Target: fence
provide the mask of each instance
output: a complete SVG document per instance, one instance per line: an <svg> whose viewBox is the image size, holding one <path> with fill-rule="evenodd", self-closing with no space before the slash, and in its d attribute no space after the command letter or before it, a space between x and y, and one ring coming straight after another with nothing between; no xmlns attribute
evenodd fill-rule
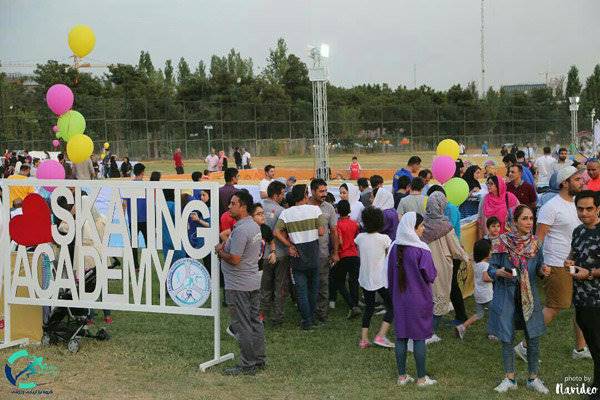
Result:
<svg viewBox="0 0 600 400"><path fill-rule="evenodd" d="M210 147L230 151L234 146L245 147L254 155L312 154L313 136L312 105L306 102L294 104L214 103L199 101L173 101L169 99L151 102L141 99L113 99L78 96L75 108L85 116L87 124L86 132L94 141L98 149L105 142L110 142L113 150L120 156L126 155L138 159L170 158L174 148L181 148L186 158L203 158ZM479 148L485 139L493 147L506 143L567 144L570 137L570 118L567 106L559 104L530 107L509 106L495 107L482 103L472 107L399 105L385 106L347 106L329 105L329 134L332 152L364 152L410 150L431 150L442 138L450 136L464 143L469 148ZM54 133L50 129L57 118L41 103L28 110L14 110L3 107L0 116L0 144L2 148L48 150ZM205 124L213 127L209 139L205 130ZM410 146L401 145L403 137L409 139Z"/></svg>

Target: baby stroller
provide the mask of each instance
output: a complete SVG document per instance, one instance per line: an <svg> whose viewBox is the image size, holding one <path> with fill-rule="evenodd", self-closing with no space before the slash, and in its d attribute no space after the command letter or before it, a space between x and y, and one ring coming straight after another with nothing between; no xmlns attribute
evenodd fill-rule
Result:
<svg viewBox="0 0 600 400"><path fill-rule="evenodd" d="M87 327L87 321L91 313L90 309L62 307L56 307L51 310L48 318L43 327L42 345L48 345L63 342L67 343L67 347L70 352L75 353L79 350L82 337L88 337L103 341L110 338L109 333L103 328L99 329L94 335ZM86 291L90 292L94 290L96 283L96 272L94 267L85 273L85 285ZM72 294L70 289L62 289L59 293L59 299L69 300L72 299Z"/></svg>

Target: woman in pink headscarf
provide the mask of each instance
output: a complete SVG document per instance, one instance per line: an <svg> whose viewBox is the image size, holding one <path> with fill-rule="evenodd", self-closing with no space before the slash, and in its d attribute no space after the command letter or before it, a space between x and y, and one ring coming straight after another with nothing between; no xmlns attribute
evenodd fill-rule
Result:
<svg viewBox="0 0 600 400"><path fill-rule="evenodd" d="M218 170L223 171L228 168L228 159L223 150L221 150L218 155L219 157L219 159L217 165Z"/></svg>
<svg viewBox="0 0 600 400"><path fill-rule="evenodd" d="M502 177L495 175L489 177L487 180L488 193L480 203L479 220L479 234L480 238L484 237L487 233L486 220L494 215L500 222L500 233L506 232L506 225L510 214L519 203L515 195L507 191L505 182Z"/></svg>

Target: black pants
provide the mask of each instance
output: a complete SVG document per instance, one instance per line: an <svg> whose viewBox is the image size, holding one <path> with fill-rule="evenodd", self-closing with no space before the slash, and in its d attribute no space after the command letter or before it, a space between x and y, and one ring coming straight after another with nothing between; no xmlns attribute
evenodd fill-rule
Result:
<svg viewBox="0 0 600 400"><path fill-rule="evenodd" d="M576 317L576 322L582 331L593 360L594 368L594 378L592 386L598 388L597 393L600 393L600 308L590 307L575 307Z"/></svg>
<svg viewBox="0 0 600 400"><path fill-rule="evenodd" d="M386 322L391 323L393 319L393 307L391 299L389 292L387 288L381 288L375 291L363 290L365 302L365 308L363 316L362 325L363 328L369 328L371 319L373 315L375 307L375 297L376 293L379 293L383 300L386 311L383 320Z"/></svg>
<svg viewBox="0 0 600 400"><path fill-rule="evenodd" d="M178 167L175 168L177 174L184 174L184 170L182 166Z"/></svg>
<svg viewBox="0 0 600 400"><path fill-rule="evenodd" d="M332 270L335 288L342 296L350 308L357 307L358 305L358 295L359 287L358 280L360 265L360 258L355 256L353 257L344 257L334 266ZM348 275L348 283L349 291L346 285L346 279Z"/></svg>
<svg viewBox="0 0 600 400"><path fill-rule="evenodd" d="M461 322L467 321L467 317L462 293L458 284L457 275L461 264L461 260L453 260L453 270L451 288L450 299L454 309L455 313L455 319Z"/></svg>
<svg viewBox="0 0 600 400"><path fill-rule="evenodd" d="M137 226L138 233L141 232L144 239L145 245L147 248L147 223L145 222L139 222L138 221ZM138 252L138 248L132 248L132 250L134 261L135 269L138 270L139 268Z"/></svg>

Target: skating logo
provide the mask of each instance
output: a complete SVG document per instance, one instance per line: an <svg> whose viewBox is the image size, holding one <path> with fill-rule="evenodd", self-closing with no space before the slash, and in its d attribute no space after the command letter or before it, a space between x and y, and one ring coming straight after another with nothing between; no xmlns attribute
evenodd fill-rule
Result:
<svg viewBox="0 0 600 400"><path fill-rule="evenodd" d="M170 269L167 278L167 289L170 296L175 303L182 307L200 307L206 302L210 295L210 276L207 270L199 261L189 258L184 258L175 262Z"/></svg>
<svg viewBox="0 0 600 400"><path fill-rule="evenodd" d="M46 389L34 389L49 384L50 378L56 376L58 369L54 366L45 363L43 357L38 357L29 354L27 350L23 349L12 354L8 359L5 365L5 374L6 378L11 385L17 388L13 393L26 394L45 394L52 393L52 390Z"/></svg>

